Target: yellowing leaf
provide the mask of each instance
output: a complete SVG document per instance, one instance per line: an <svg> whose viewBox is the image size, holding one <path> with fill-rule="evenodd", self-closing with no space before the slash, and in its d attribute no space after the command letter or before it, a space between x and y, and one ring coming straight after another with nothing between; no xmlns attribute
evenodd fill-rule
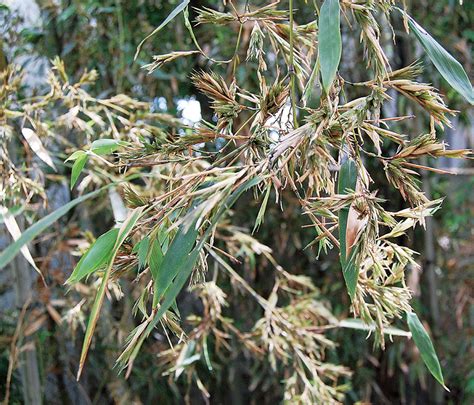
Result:
<svg viewBox="0 0 474 405"><path fill-rule="evenodd" d="M99 194L103 188L77 198L62 206L37 222L23 232L20 238L6 248L0 255L0 269L1 269L11 262L16 255L20 252L22 247L33 240L37 236L47 228L51 226L55 222L62 216L75 206L80 203Z"/></svg>
<svg viewBox="0 0 474 405"><path fill-rule="evenodd" d="M23 128L22 133L25 139L35 154L45 163L56 171L56 168L53 162L51 157L47 151L44 147L40 139L34 131L28 128Z"/></svg>
<svg viewBox="0 0 474 405"><path fill-rule="evenodd" d="M10 213L6 207L0 206L0 214L3 218L3 222L5 223L7 229L11 235L14 241L18 241L21 236L21 231L16 221L14 216ZM25 258L33 267L40 275L43 279L42 273L36 265L32 256L27 246L28 245L24 245L19 249Z"/></svg>
<svg viewBox="0 0 474 405"><path fill-rule="evenodd" d="M359 270L355 263L356 249L353 250L351 245L349 245L347 240L348 234L349 215L350 209L348 206L339 210L339 231L340 253L340 260L349 296L353 299L355 295ZM339 173L338 186L338 194L347 194L347 190L355 190L357 182L357 169L355 164L352 159L347 159L342 165ZM352 234L349 229L349 237L352 241ZM354 243L356 235L354 236L353 241ZM352 219L351 224L354 222Z"/></svg>

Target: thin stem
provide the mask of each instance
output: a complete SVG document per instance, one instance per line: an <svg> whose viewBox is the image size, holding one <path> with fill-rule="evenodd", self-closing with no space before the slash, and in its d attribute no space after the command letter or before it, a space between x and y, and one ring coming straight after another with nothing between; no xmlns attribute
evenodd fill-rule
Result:
<svg viewBox="0 0 474 405"><path fill-rule="evenodd" d="M117 74L117 90L119 93L123 91L123 78L125 71L125 37L124 27L123 12L121 2L121 0L117 0L115 1L117 13L119 40L119 68Z"/></svg>
<svg viewBox="0 0 474 405"><path fill-rule="evenodd" d="M294 53L294 28L293 5L293 0L289 0L289 14L290 34L289 38L290 46L289 65L290 85L290 92L291 106L293 118L293 123L295 128L299 127L298 126L297 118L296 113L296 103L295 80Z"/></svg>
<svg viewBox="0 0 474 405"><path fill-rule="evenodd" d="M233 76L235 76L235 74L238 62L238 52L240 45L241 38L244 25L241 21L238 35L238 36L234 52L233 61Z"/></svg>

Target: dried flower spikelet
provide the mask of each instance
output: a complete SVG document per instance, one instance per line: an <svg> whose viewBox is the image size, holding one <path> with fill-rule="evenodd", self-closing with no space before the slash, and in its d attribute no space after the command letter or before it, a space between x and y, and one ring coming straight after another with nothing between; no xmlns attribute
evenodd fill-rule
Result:
<svg viewBox="0 0 474 405"><path fill-rule="evenodd" d="M405 159L395 159L388 161L383 160L385 173L388 180L391 184L399 190L404 200L408 200L413 205L425 204L428 200L422 191L420 191L419 182L414 176L418 176L418 173L403 166L406 161Z"/></svg>
<svg viewBox="0 0 474 405"><path fill-rule="evenodd" d="M448 108L435 88L428 84L415 82L407 79L397 79L395 80L387 81L386 84L420 105L424 110L428 112L438 125L442 126L444 124L451 126L449 119L445 116L448 114L454 115L455 111Z"/></svg>
<svg viewBox="0 0 474 405"><path fill-rule="evenodd" d="M90 71L86 69L81 76L79 81L75 84L75 87L78 87L89 84L93 84L98 78L99 77L98 73L95 69L91 70Z"/></svg>
<svg viewBox="0 0 474 405"><path fill-rule="evenodd" d="M289 29L283 24L277 24L263 20L261 21L262 25L268 34L270 42L275 50L282 53L286 63L289 63L290 50L289 37ZM310 64L311 60L311 52L302 51L301 47L299 45L300 41L295 38L293 51L294 63L294 67L296 75L301 81L303 77L308 77L311 68ZM312 41L311 46L314 48L316 41ZM298 35L295 32L295 37Z"/></svg>
<svg viewBox="0 0 474 405"><path fill-rule="evenodd" d="M280 10L276 8L278 6L279 0L274 2L255 10L246 13L241 17L247 18L253 20L263 20L272 21L283 20L287 19L288 15L288 10Z"/></svg>
<svg viewBox="0 0 474 405"><path fill-rule="evenodd" d="M235 83L228 87L223 78L214 73L209 74L209 73L202 72L193 74L191 78L197 88L208 97L212 100L211 106L217 115L218 119L218 129L222 130L227 128L243 109L243 106L236 101L236 87Z"/></svg>
<svg viewBox="0 0 474 405"><path fill-rule="evenodd" d="M415 62L408 66L399 69L394 71L389 72L386 78L386 81L399 80L399 79L410 80L414 80L423 73L423 66L421 62Z"/></svg>
<svg viewBox="0 0 474 405"><path fill-rule="evenodd" d="M267 70L267 66L264 57L265 53L263 49L264 41L264 35L258 23L256 22L253 28L251 33L249 47L248 46L246 61L253 60L258 61L258 70L265 71Z"/></svg>
<svg viewBox="0 0 474 405"><path fill-rule="evenodd" d="M471 151L467 149L451 150L447 150L445 142L438 142L435 135L431 133L423 134L413 139L400 151L392 158L398 158L411 159L426 155L437 157L441 156L455 158L464 158L471 154Z"/></svg>
<svg viewBox="0 0 474 405"><path fill-rule="evenodd" d="M0 71L0 106L5 102L7 97L14 95L20 86L23 78L23 73L20 66L9 64L4 70Z"/></svg>
<svg viewBox="0 0 474 405"><path fill-rule="evenodd" d="M153 56L153 62L145 65L142 67L147 70L150 75L153 72L157 69L168 63L173 61L178 58L193 55L199 53L199 51L177 51L166 54Z"/></svg>
<svg viewBox="0 0 474 405"><path fill-rule="evenodd" d="M129 208L135 208L143 206L147 204L148 204L148 199L145 197L139 194L131 185L128 184L121 187L120 192L124 200Z"/></svg>
<svg viewBox="0 0 474 405"><path fill-rule="evenodd" d="M360 41L365 45L365 54L367 61L367 65L374 70L377 80L380 81L386 76L389 69L389 61L383 50L379 40L380 38L380 31L378 23L372 13L372 6L368 5L361 9L353 9L355 18L361 28Z"/></svg>
<svg viewBox="0 0 474 405"><path fill-rule="evenodd" d="M268 118L279 112L282 107L283 107L289 96L289 87L285 85L283 81L277 81L271 86L269 88L266 86L264 81L262 81L262 96L260 102L260 124L264 125Z"/></svg>
<svg viewBox="0 0 474 405"><path fill-rule="evenodd" d="M196 21L197 25L202 24L225 25L237 21L237 17L230 13L223 13L213 9L206 7L201 8L203 9L195 9L197 13Z"/></svg>
<svg viewBox="0 0 474 405"><path fill-rule="evenodd" d="M65 66L63 61L58 57L55 57L52 61L53 66L52 70L56 71L63 82L63 84L67 84L69 80L68 76L65 70Z"/></svg>

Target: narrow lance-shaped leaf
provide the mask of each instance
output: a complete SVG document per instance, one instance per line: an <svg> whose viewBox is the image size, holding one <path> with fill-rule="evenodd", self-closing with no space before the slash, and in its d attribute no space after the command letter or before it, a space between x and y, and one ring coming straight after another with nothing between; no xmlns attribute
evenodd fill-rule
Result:
<svg viewBox="0 0 474 405"><path fill-rule="evenodd" d="M156 34L170 22L181 12L188 6L190 0L183 0L168 16L157 28L143 39L138 46L135 53L134 60L136 60L141 49L144 43L150 38Z"/></svg>
<svg viewBox="0 0 474 405"><path fill-rule="evenodd" d="M3 217L3 221L7 229L10 233L14 241L17 241L21 236L21 231L15 218L9 211L6 207L0 206L0 215ZM21 247L21 252L25 258L40 275L43 279L43 275L37 266L27 246L25 245Z"/></svg>
<svg viewBox="0 0 474 405"><path fill-rule="evenodd" d="M151 246L149 258L148 260L151 273L156 286L159 281L158 279L164 258L163 252L159 241L156 237L152 242Z"/></svg>
<svg viewBox="0 0 474 405"><path fill-rule="evenodd" d="M411 17L404 13L408 18L409 27L415 35L423 47L432 62L443 77L452 87L455 90L467 100L470 104L474 104L474 94L472 85L468 77L461 64L449 53L422 27Z"/></svg>
<svg viewBox="0 0 474 405"><path fill-rule="evenodd" d="M319 58L318 58L320 66L323 87L326 93L328 93L336 75L341 57L342 49L340 26L340 9L339 0L325 0L320 10L319 23L318 46Z"/></svg>
<svg viewBox="0 0 474 405"><path fill-rule="evenodd" d="M180 227L178 232L168 249L157 275L153 304L154 308L171 284L171 281L180 273L187 270L190 274L191 269L185 267L190 264L187 258L191 251L195 243L198 233L196 227L199 217L196 213L191 212L187 221ZM257 177L250 180L241 185L226 199L212 219L211 223L196 249L200 250L212 231L213 228L217 223L221 217L236 201L242 193L260 182L261 178Z"/></svg>
<svg viewBox="0 0 474 405"><path fill-rule="evenodd" d="M109 139L103 138L105 139L99 139L91 143L91 151L98 155L105 155L110 154L118 150L122 146L128 145L126 142L114 139Z"/></svg>
<svg viewBox="0 0 474 405"><path fill-rule="evenodd" d="M127 219L120 228L105 271L92 308L85 334L81 353L77 378L79 380L83 369L88 352L99 316L105 293L106 287L110 277L112 266L120 246L124 241L133 228L136 223L141 216L145 207L139 207L131 211Z"/></svg>
<svg viewBox="0 0 474 405"><path fill-rule="evenodd" d="M100 193L103 188L77 198L62 206L37 222L23 232L20 238L6 248L0 255L0 269L1 269L11 262L15 256L19 253L22 247L33 240L37 236L59 219L60 217L64 215L71 209L80 203L86 200L94 197Z"/></svg>
<svg viewBox="0 0 474 405"><path fill-rule="evenodd" d="M367 323L360 319L355 319L343 319L338 322L338 326L344 328L373 332L377 329L377 325L374 323L367 324ZM396 336L401 336L409 338L413 335L409 332L395 327L388 326L383 328L383 333L387 335Z"/></svg>
<svg viewBox="0 0 474 405"><path fill-rule="evenodd" d="M348 251L347 240L347 229L350 207L345 207L339 210L339 231L340 253L340 260L343 271L343 274L349 294L352 300L355 295L358 277L358 269L355 263L355 257L357 253L357 249L355 248L351 251L348 258L346 252ZM347 194L347 189L355 190L357 182L357 169L355 164L352 159L347 159L342 165L339 173L338 186L338 194Z"/></svg>
<svg viewBox="0 0 474 405"><path fill-rule="evenodd" d="M50 155L43 145L40 139L36 133L31 129L27 128L23 128L22 133L27 142L35 154L45 163L56 171L56 168Z"/></svg>
<svg viewBox="0 0 474 405"><path fill-rule="evenodd" d="M190 253L185 255L184 260L177 261L179 268L167 270L172 272L177 276L167 285L161 286L159 291L164 290L163 299L153 318L147 326L140 338L135 341L134 347L124 352L117 361L123 369L127 362L130 366L136 357L141 346L146 338L153 330L161 318L165 313L175 302L176 297L184 286L194 267L198 258L201 249L206 241L209 237L214 227L222 216L237 200L245 191L256 185L262 180L261 177L256 177L247 181L238 187L223 203L213 218L210 225L198 243ZM187 229L181 228L183 233L180 237L179 246L183 247L178 253L181 255L191 244L194 234L195 224L198 218L192 218L192 222ZM161 268L166 269L165 264L166 256L175 254L174 239L167 251L163 262Z"/></svg>
<svg viewBox="0 0 474 405"><path fill-rule="evenodd" d="M414 312L407 312L407 320L408 326L412 334L413 339L417 347L426 366L435 379L446 389L448 388L445 385L440 364L431 340L429 336L418 317Z"/></svg>
<svg viewBox="0 0 474 405"><path fill-rule="evenodd" d="M147 257L149 249L150 243L150 238L146 235L134 248L132 252L137 253L138 259L138 266L139 270L143 269L146 266L147 262Z"/></svg>
<svg viewBox="0 0 474 405"><path fill-rule="evenodd" d="M82 257L76 266L73 272L66 283L71 284L81 281L85 277L91 274L105 265L111 257L117 238L119 232L118 228L113 228L99 237L90 247L86 253Z"/></svg>
<svg viewBox="0 0 474 405"><path fill-rule="evenodd" d="M198 234L196 227L198 218L195 218L193 222L187 227L183 224L179 229L165 255L161 262L157 256L152 258L153 254L157 255L158 253L156 245L150 257L150 267L155 283L153 306L155 307L173 280L182 269L196 241Z"/></svg>
<svg viewBox="0 0 474 405"><path fill-rule="evenodd" d="M82 151L78 151L71 155L71 157L67 160L75 160L71 171L70 188L72 189L76 183L82 171L83 170L88 159L88 155L86 152Z"/></svg>

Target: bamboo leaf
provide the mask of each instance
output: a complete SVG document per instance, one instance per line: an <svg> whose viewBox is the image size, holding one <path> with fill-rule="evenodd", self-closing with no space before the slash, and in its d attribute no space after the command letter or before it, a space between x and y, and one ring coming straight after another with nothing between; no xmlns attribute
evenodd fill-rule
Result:
<svg viewBox="0 0 474 405"><path fill-rule="evenodd" d="M211 222L211 226L206 230L205 237L209 236L212 231L212 229L217 223L225 212L232 207L241 195L246 191L260 183L263 177L255 177L249 180L248 180L239 186L225 201L221 206ZM201 240L201 246L205 243Z"/></svg>
<svg viewBox="0 0 474 405"><path fill-rule="evenodd" d="M170 22L181 12L188 6L190 0L183 0L168 16L157 28L143 39L138 46L136 50L136 52L134 56L134 60L136 60L141 49L144 43L150 38L155 35Z"/></svg>
<svg viewBox="0 0 474 405"><path fill-rule="evenodd" d="M271 187L272 185L270 182L267 186L265 195L259 210L252 233L254 233L260 226L264 221L264 218L266 209L270 195L271 191Z"/></svg>
<svg viewBox="0 0 474 405"><path fill-rule="evenodd" d="M113 228L99 237L90 247L86 253L82 257L76 266L72 274L66 282L68 284L72 284L78 282L87 276L91 274L106 264L110 258L117 239L118 233L119 232L118 228Z"/></svg>
<svg viewBox="0 0 474 405"><path fill-rule="evenodd" d="M33 240L37 236L59 219L60 217L64 215L71 209L80 203L86 200L94 197L99 194L102 189L100 189L77 198L59 208L40 220L24 231L20 238L6 248L0 255L0 269L1 269L11 262L16 255L20 252L22 247Z"/></svg>
<svg viewBox="0 0 474 405"><path fill-rule="evenodd" d="M376 323L367 324L360 319L345 319L339 321L338 326L344 328L367 331L368 332L372 332L376 331L377 327ZM401 336L409 338L413 335L409 332L395 327L384 327L383 330L384 334L395 336Z"/></svg>
<svg viewBox="0 0 474 405"><path fill-rule="evenodd" d="M68 157L65 161L66 162L70 161L74 161L81 157L84 154L86 154L86 152L82 150L77 150Z"/></svg>
<svg viewBox="0 0 474 405"><path fill-rule="evenodd" d="M447 390L448 390L445 385L440 364L431 340L429 336L418 317L414 312L407 312L407 320L408 326L412 334L413 339L417 347L426 366L436 380Z"/></svg>
<svg viewBox="0 0 474 405"><path fill-rule="evenodd" d="M340 260L343 271L343 275L345 280L349 296L353 299L355 295L358 277L358 269L355 262L355 258L357 254L357 248L353 248L348 257L347 256L348 249L347 242L347 229L350 207L344 207L339 212L339 231L340 253ZM355 190L357 181L357 169L355 164L352 159L347 159L342 165L339 173L338 186L338 194L347 194L347 190Z"/></svg>
<svg viewBox="0 0 474 405"><path fill-rule="evenodd" d="M155 279L155 286L153 302L154 308L161 299L175 277L182 271L183 267L186 263L187 258L195 244L198 233L196 226L198 220L197 216L189 226L182 225L179 229L160 264L159 258L154 259L153 265L150 260L150 268ZM156 247L154 252L157 253ZM191 215L195 214L192 211Z"/></svg>
<svg viewBox="0 0 474 405"><path fill-rule="evenodd" d="M138 255L138 264L139 270L143 269L146 266L147 262L147 257L149 249L150 243L150 237L146 236L134 247L134 251L136 247L136 251Z"/></svg>
<svg viewBox="0 0 474 405"><path fill-rule="evenodd" d="M455 90L467 100L470 104L474 104L474 94L472 85L468 77L461 64L449 53L422 27L411 17L405 13L408 18L409 27L423 47L432 62L443 77L451 86Z"/></svg>
<svg viewBox="0 0 474 405"><path fill-rule="evenodd" d="M56 171L56 168L50 155L43 145L40 139L36 133L31 129L27 128L23 128L22 133L27 142L35 154L45 163Z"/></svg>
<svg viewBox="0 0 474 405"><path fill-rule="evenodd" d="M11 235L14 241L17 241L21 236L21 231L18 225L14 216L6 207L0 206L0 214L3 218L3 221L7 229ZM37 266L27 246L28 245L23 245L20 250L25 258L40 275L43 279L43 275Z"/></svg>
<svg viewBox="0 0 474 405"><path fill-rule="evenodd" d="M160 318L164 313L173 303L176 297L182 288L193 269L199 254L199 252L210 235L214 227L225 212L230 209L240 196L246 191L257 184L261 181L261 177L256 177L245 182L241 185L229 196L218 210L200 241L192 251L186 255L183 261L180 261L180 267L176 273L176 277L170 285L166 289L164 295L164 299L156 316L152 324L156 324ZM186 244L180 241L182 250L186 250L190 245L192 249L193 242L191 245L192 238L196 239L197 235L197 230L195 236L192 230L195 229L195 222L199 219L195 217L189 229L190 234L185 237L190 239L186 240ZM168 249L167 255L174 252L174 240ZM165 264L163 260L162 268L165 269Z"/></svg>
<svg viewBox="0 0 474 405"><path fill-rule="evenodd" d="M336 75L341 57L342 49L340 26L340 9L339 0L325 0L320 10L319 23L318 44L319 60L323 87L326 93L328 93Z"/></svg>
<svg viewBox="0 0 474 405"><path fill-rule="evenodd" d="M105 294L106 287L110 277L112 266L120 246L124 241L133 228L136 223L143 213L144 207L142 206L137 208L130 212L128 217L120 227L108 264L103 276L102 281L94 301L84 338L77 376L77 380L79 380L81 375L92 339L100 313Z"/></svg>
<svg viewBox="0 0 474 405"><path fill-rule="evenodd" d="M318 58L315 63L310 76L305 86L302 97L303 105L306 106L311 99L313 91L315 81L320 71L319 55L318 54Z"/></svg>
<svg viewBox="0 0 474 405"><path fill-rule="evenodd" d="M210 235L214 227L223 214L230 208L245 191L258 184L263 179L260 177L255 177L241 184L225 201L218 210L203 236L197 245L188 253L183 256L184 252L192 248L197 237L197 230L195 230L195 225L199 218L197 214L194 218L192 213L190 213L191 224L186 227L182 226L173 240L167 251L160 269L160 273L166 273L170 270L165 271L172 259L166 257L174 254L179 256L179 259L174 262L177 267L171 270L175 276L173 280L169 275L161 274L158 276L161 281L168 284L163 284L158 287L158 292L162 294L163 299L152 318L141 335L140 337L133 337L133 331L130 338L134 341L119 358L117 362L123 370L127 363L130 367L137 355L141 346L146 338L154 329L162 317L174 304L177 296L184 286L194 267L199 256L199 252ZM155 291L154 304L154 309L158 303L155 298L160 296Z"/></svg>
<svg viewBox="0 0 474 405"><path fill-rule="evenodd" d="M154 239L151 245L151 249L149 259L149 264L151 273L155 284L158 283L158 279L164 258L163 252L160 243L158 239Z"/></svg>
<svg viewBox="0 0 474 405"><path fill-rule="evenodd" d="M86 152L82 151L76 151L75 154L71 155L70 159L74 156L75 161L72 168L71 175L70 184L70 188L72 189L76 183L88 159L88 156ZM82 152L83 153L78 153L78 152Z"/></svg>
<svg viewBox="0 0 474 405"><path fill-rule="evenodd" d="M91 143L91 151L98 155L105 155L110 154L118 150L122 146L128 145L126 142L114 139L99 139Z"/></svg>

